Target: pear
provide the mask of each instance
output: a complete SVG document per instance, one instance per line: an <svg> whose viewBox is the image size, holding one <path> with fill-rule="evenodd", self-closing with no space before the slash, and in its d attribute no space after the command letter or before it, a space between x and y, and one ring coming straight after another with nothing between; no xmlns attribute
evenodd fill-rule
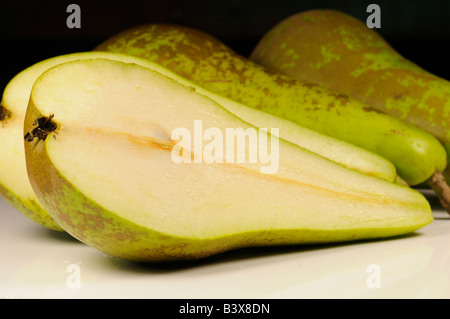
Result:
<svg viewBox="0 0 450 319"><path fill-rule="evenodd" d="M445 147L448 155L450 152L450 82L432 74L404 57L397 51L374 29L368 28L365 23L341 11L320 9L302 12L293 15L280 22L264 35L251 54L251 59L275 72L283 73L298 79L308 80L328 87L361 100L377 110L389 114L414 125L434 135ZM450 190L444 181L439 182L439 177L435 176L431 184L443 188L444 204L450 212ZM450 166L444 173L450 182Z"/></svg>
<svg viewBox="0 0 450 319"><path fill-rule="evenodd" d="M148 24L126 30L109 38L94 49L98 51L108 51L138 56L161 64L179 75L208 90L239 102L245 105L286 119L313 130L364 148L387 159L395 165L398 174L409 186L417 185L429 180L437 170L441 171L447 166L447 155L441 143L430 133L404 122L393 116L381 113L361 101L326 87L273 72L238 54L214 37L202 31L182 26L162 24Z"/></svg>
<svg viewBox="0 0 450 319"><path fill-rule="evenodd" d="M27 70L16 75L8 84L4 90L0 107L0 151L1 155L0 160L0 192L7 201L14 207L30 219L39 224L53 230L62 231L62 229L50 216L42 206L33 191L29 183L26 168L25 157L23 145L23 124L26 110L32 86L35 79L45 70L38 65L34 68L37 72L31 72Z"/></svg>
<svg viewBox="0 0 450 319"><path fill-rule="evenodd" d="M244 121L209 98L163 74L136 64L103 59L86 59L60 64L43 73L34 83L25 117L24 127L26 164L31 184L40 201L55 221L75 238L111 256L143 262L158 262L204 258L233 249L257 246L336 242L396 236L412 232L430 223L433 218L428 201L416 190L352 170L271 134L275 128L259 129ZM228 130L243 131L260 131L252 143L234 143L227 134ZM192 144L187 134L179 135L180 130L195 137L198 120L209 134L209 144ZM261 170L268 164L263 155L269 152L278 159L278 169L269 172ZM259 155L257 161L239 160L240 154L249 159L256 150Z"/></svg>
<svg viewBox="0 0 450 319"><path fill-rule="evenodd" d="M16 208L32 220L51 229L62 231L61 227L51 218L39 202L30 185L26 171L23 143L23 122L32 86L37 78L46 70L61 63L83 59L99 58L100 57L142 65L174 78L179 82L195 88L200 92L219 102L232 112L256 126L261 127L279 127L281 137L350 168L391 181L403 182L397 175L393 164L380 156L346 142L327 136L308 129L294 123L261 111L247 107L234 101L213 93L194 84L159 65L144 59L129 55L110 52L78 52L50 58L35 64L27 68L14 77L8 84L4 91L1 107L0 120L2 124L0 128L0 149L2 156L0 160L1 166L9 168L0 171L0 193Z"/></svg>

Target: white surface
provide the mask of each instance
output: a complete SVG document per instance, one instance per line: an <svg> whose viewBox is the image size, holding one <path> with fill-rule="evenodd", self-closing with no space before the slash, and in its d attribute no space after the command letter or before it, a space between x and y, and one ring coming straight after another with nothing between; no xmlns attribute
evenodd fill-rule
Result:
<svg viewBox="0 0 450 319"><path fill-rule="evenodd" d="M0 252L1 256L0 287L0 298L223 298L228 299L243 298L450 298L450 219L448 214L437 207L434 212L435 221L412 235L394 239L336 245L283 247L249 249L223 254L204 261L168 266L155 266L134 263L110 257L73 239L69 235L48 230L29 220L0 198ZM70 281L76 273L73 269L79 269L79 288L70 286L76 281ZM380 287L372 286L378 282Z"/></svg>

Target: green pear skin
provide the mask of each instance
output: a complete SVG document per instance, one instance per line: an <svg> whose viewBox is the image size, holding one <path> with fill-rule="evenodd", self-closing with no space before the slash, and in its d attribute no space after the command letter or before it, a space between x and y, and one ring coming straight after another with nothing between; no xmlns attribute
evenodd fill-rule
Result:
<svg viewBox="0 0 450 319"><path fill-rule="evenodd" d="M207 124L214 124L222 128L249 126L213 101L185 86L152 70L133 64L101 59L93 59L63 63L45 72L34 84L25 118L24 135L33 130L36 119L54 114L55 129L44 139L24 141L28 173L35 192L52 217L70 234L89 245L112 256L143 262L163 262L204 258L241 247L334 242L390 237L412 232L430 223L433 218L428 201L417 191L351 170L280 139L280 170L274 175L261 174L254 170L259 164L173 164L167 154L170 143L161 133L179 125L187 125L199 117ZM124 109L126 101L134 101ZM302 163L300 168L296 163L299 158ZM108 193L107 187L116 190Z"/></svg>
<svg viewBox="0 0 450 319"><path fill-rule="evenodd" d="M95 50L116 52L139 56L156 62L199 85L209 90L222 95L246 105L289 120L321 133L343 140L371 151L384 157L393 163L396 167L398 175L410 185L416 185L427 181L437 170L442 171L447 166L447 158L445 150L438 140L429 133L404 122L394 117L380 112L356 99L325 87L272 72L239 55L217 39L204 32L183 26L160 24L149 24L126 30L108 39L95 48Z"/></svg>
<svg viewBox="0 0 450 319"><path fill-rule="evenodd" d="M430 132L445 144L446 149L450 153L450 83L446 80L433 75L402 56L374 29L370 29L361 21L345 13L333 10L312 10L293 15L280 22L264 35L252 53L250 59L270 69L293 77L318 83L355 97L379 110L396 116Z"/></svg>
<svg viewBox="0 0 450 319"><path fill-rule="evenodd" d="M251 54L250 59L274 71L299 79L312 81L356 98L382 112L389 114L414 125L434 135L445 146L448 156L450 152L450 82L432 74L404 57L397 51L374 29L368 28L365 23L343 12L332 10L319 9L297 13L281 21L263 36ZM441 183L444 187L442 191L447 207L450 202L450 191L446 185ZM450 167L444 173L450 182Z"/></svg>

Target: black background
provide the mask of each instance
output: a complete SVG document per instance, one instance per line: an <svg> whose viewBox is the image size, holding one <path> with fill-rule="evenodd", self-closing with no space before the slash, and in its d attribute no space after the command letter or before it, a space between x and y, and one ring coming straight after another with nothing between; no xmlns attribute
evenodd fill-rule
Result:
<svg viewBox="0 0 450 319"><path fill-rule="evenodd" d="M122 0L96 1L34 1L0 0L0 46L2 54L0 68L0 88L1 92L12 77L26 67L43 59L62 54L90 50L110 36L133 26L149 23L175 23L197 28L207 32L221 40L240 54L248 56L261 37L277 23L293 14L310 9L325 8L341 10L363 21L367 18L366 8L371 2L381 6L381 29L377 29L401 54L436 75L450 79L450 65L447 47L450 42L450 0L407 1L403 0L379 1L352 0L318 1L267 0L249 1L226 0L216 1L212 0L182 1L171 0L165 1ZM70 3L78 4L81 8L81 29L69 29L66 25L66 20L70 13L65 12Z"/></svg>

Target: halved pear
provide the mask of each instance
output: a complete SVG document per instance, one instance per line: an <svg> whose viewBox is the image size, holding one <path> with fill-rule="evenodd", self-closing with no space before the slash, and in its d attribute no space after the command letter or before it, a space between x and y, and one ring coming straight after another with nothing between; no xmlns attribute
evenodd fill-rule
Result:
<svg viewBox="0 0 450 319"><path fill-rule="evenodd" d="M389 161L380 156L348 143L313 131L289 121L243 105L202 88L179 76L158 64L150 61L129 55L109 52L78 52L70 54L53 57L32 65L15 76L8 84L4 91L0 108L0 154L0 164L4 169L0 170L0 193L15 207L31 219L49 228L62 231L61 227L54 222L39 202L29 183L25 163L25 157L23 147L23 121L32 86L36 80L42 73L50 68L59 64L76 60L99 58L104 58L142 65L171 77L185 85L194 87L203 94L218 102L229 110L253 125L261 127L279 127L281 137L350 168L394 182L397 177L395 166Z"/></svg>
<svg viewBox="0 0 450 319"><path fill-rule="evenodd" d="M0 192L11 205L30 219L48 228L59 231L64 231L49 215L41 205L32 188L29 182L26 170L25 157L23 145L23 124L26 110L32 87L36 79L46 70L58 64L70 61L86 58L107 57L111 59L123 57L128 57L120 54L113 55L96 52L83 52L54 57L37 63L27 68L12 78L4 89L0 106L0 113L4 115L0 117L0 151L1 155L0 160Z"/></svg>
<svg viewBox="0 0 450 319"><path fill-rule="evenodd" d="M24 134L35 132L37 137L31 142L25 141L26 164L31 184L42 204L61 227L81 241L112 256L139 261L170 261L202 258L233 249L252 246L334 242L394 236L412 232L430 223L433 218L428 201L415 190L352 170L280 138L278 148L269 148L278 155L278 169L270 174L260 172L267 163L258 160L239 162L235 156L225 158L225 153L216 152L216 162L203 161L187 163L174 161L173 154L181 154L178 140L171 134L181 128L195 135L195 123L200 120L204 131L210 128L226 136L227 129L256 129L209 98L155 71L133 64L101 59L70 62L58 65L45 72L34 84L25 118ZM183 158L203 159L210 143L199 147L185 142L182 149ZM258 152L275 136L261 134L256 139ZM248 157L255 145L248 142L243 149ZM224 139L222 143L229 148L230 140ZM37 128L47 134L38 134Z"/></svg>
<svg viewBox="0 0 450 319"><path fill-rule="evenodd" d="M32 65L16 75L7 85L4 90L0 106L0 168L0 192L9 203L19 211L32 220L48 228L60 231L64 231L49 215L42 206L34 193L29 182L26 170L25 157L23 145L23 124L26 110L32 87L36 79L45 71L58 64L74 60L103 57L114 60L128 61L130 60L135 61L138 60L128 55L103 52L79 52L50 58Z"/></svg>

